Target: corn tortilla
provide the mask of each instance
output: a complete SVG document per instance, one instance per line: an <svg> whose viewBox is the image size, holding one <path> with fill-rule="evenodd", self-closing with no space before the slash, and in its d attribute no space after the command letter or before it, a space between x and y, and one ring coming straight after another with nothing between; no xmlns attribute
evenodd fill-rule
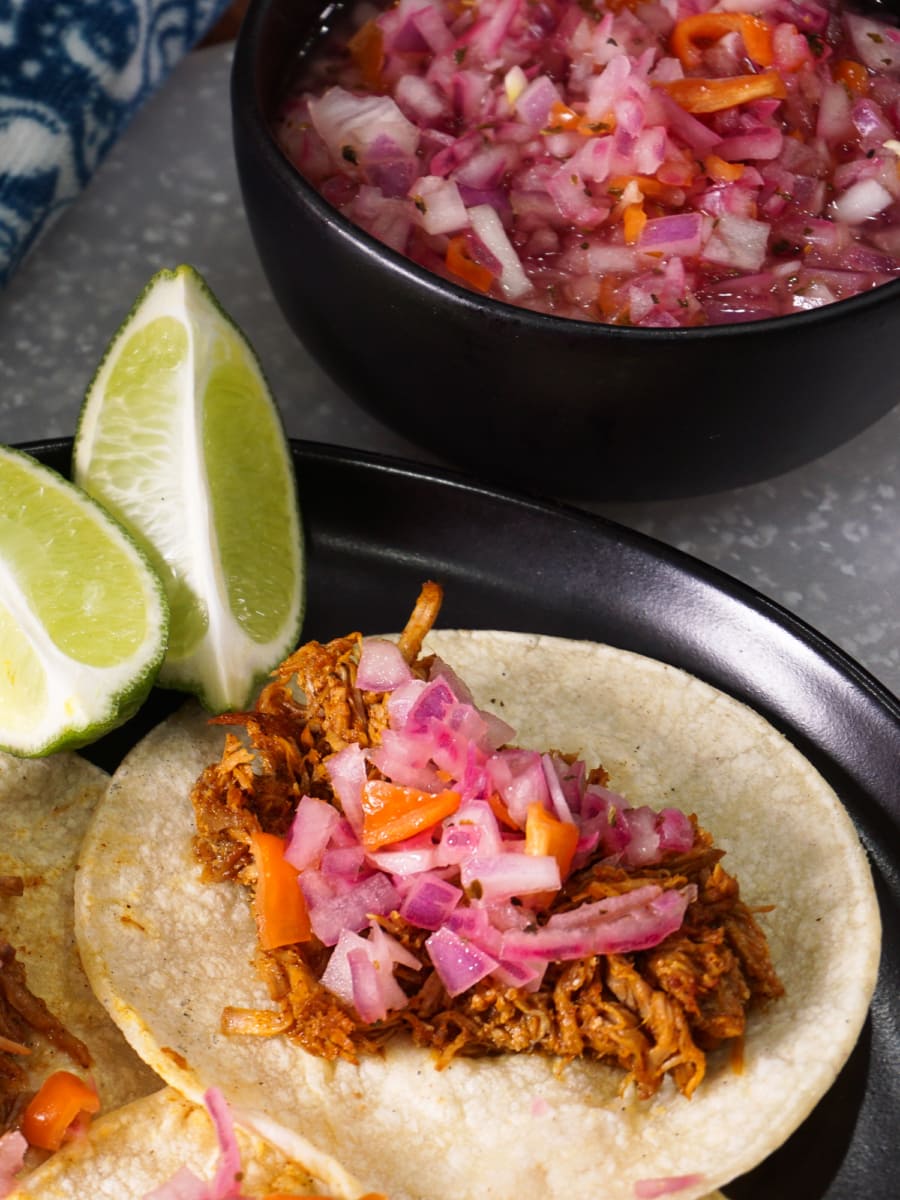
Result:
<svg viewBox="0 0 900 1200"><path fill-rule="evenodd" d="M468 682L479 704L497 712L516 729L518 744L576 753L590 764L603 762L613 786L634 804L673 805L694 813L727 852L725 867L739 879L748 904L776 906L760 918L787 995L749 1020L742 1073L735 1073L726 1050L710 1056L707 1078L689 1102L667 1086L650 1102L620 1092L621 1072L579 1060L563 1069L539 1054L458 1060L439 1073L427 1053L398 1038L358 1065L316 1059L285 1039L228 1038L218 1031L223 1007L271 1007L252 966L255 932L244 893L234 885L203 885L192 857L190 788L203 767L218 755L223 735L190 706L147 737L118 770L85 840L76 894L78 934L85 965L97 993L137 1050L165 1079L196 1100L210 1084L220 1087L240 1119L350 1197L374 1189L396 1200L597 1200L633 1200L640 1180L697 1175L678 1200L694 1200L755 1166L791 1133L829 1087L858 1039L874 986L880 950L880 921L869 868L855 829L833 790L793 746L752 710L678 669L614 648L547 637L493 632L433 632L428 643Z"/></svg>
<svg viewBox="0 0 900 1200"><path fill-rule="evenodd" d="M80 962L75 941L73 895L77 852L92 813L108 782L107 774L73 753L61 753L42 759L22 759L0 753L0 875L22 876L24 884L23 896L0 898L0 934L15 948L18 960L24 965L28 986L90 1051L93 1064L88 1072L76 1065L68 1055L41 1036L34 1036L31 1055L21 1061L27 1072L27 1090L35 1090L54 1070L65 1070L94 1079L103 1110L114 1108L161 1087L159 1077L135 1054L94 995Z"/></svg>

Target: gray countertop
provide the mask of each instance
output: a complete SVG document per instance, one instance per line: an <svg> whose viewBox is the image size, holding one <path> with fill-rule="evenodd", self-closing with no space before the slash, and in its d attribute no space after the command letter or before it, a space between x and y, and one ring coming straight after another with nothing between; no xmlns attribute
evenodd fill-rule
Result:
<svg viewBox="0 0 900 1200"><path fill-rule="evenodd" d="M228 99L229 47L214 47L190 55L135 120L79 200L51 230L0 297L0 441L10 443L73 433L82 397L108 340L152 273L186 260L197 266L256 347L293 436L435 461L361 411L326 377L290 333L273 300L256 259L242 209L231 150ZM749 584L805 620L855 658L894 693L900 693L900 406L850 443L813 464L768 482L711 496L673 502L602 504L586 506L690 553Z"/></svg>

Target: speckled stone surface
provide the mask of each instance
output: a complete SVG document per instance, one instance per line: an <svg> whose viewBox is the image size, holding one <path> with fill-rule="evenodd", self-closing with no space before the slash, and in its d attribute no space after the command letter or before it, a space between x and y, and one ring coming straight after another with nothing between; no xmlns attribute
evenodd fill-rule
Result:
<svg viewBox="0 0 900 1200"><path fill-rule="evenodd" d="M0 441L13 442L73 433L82 395L108 340L150 275L162 266L194 262L254 343L294 436L434 461L358 409L321 371L291 335L272 298L257 263L241 204L231 150L228 99L229 47L213 47L184 59L166 86L137 117L78 202L46 236L0 298ZM590 507L715 565L783 605L838 644L896 694L900 692L900 407L852 442L815 463L769 482L713 496L665 503L607 504Z"/></svg>

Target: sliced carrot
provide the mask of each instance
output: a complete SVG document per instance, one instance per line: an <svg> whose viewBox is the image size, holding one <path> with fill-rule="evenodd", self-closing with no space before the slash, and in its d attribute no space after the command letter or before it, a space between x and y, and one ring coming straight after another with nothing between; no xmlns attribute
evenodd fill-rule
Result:
<svg viewBox="0 0 900 1200"><path fill-rule="evenodd" d="M835 82L843 83L847 90L857 95L864 95L869 91L870 83L870 77L865 67L860 63L853 60L844 59L836 63L832 69L832 77Z"/></svg>
<svg viewBox="0 0 900 1200"><path fill-rule="evenodd" d="M95 1089L87 1082L71 1072L56 1071L46 1079L25 1109L22 1122L22 1133L30 1145L50 1151L57 1151L64 1142L67 1133L80 1114L94 1114L99 1110L100 1101Z"/></svg>
<svg viewBox="0 0 900 1200"><path fill-rule="evenodd" d="M260 945L263 949L268 950L309 940L311 936L309 916L298 879L298 872L284 857L286 840L273 834L258 832L251 835L251 849L257 870L257 879L254 901L254 908Z"/></svg>
<svg viewBox="0 0 900 1200"><path fill-rule="evenodd" d="M703 160L706 173L712 179L717 182L734 182L744 174L745 164L729 162L714 154L710 154Z"/></svg>
<svg viewBox="0 0 900 1200"><path fill-rule="evenodd" d="M358 68L367 87L373 91L379 91L383 88L381 74L384 63L384 47L381 29L373 18L362 25L349 41L348 46L351 57Z"/></svg>
<svg viewBox="0 0 900 1200"><path fill-rule="evenodd" d="M364 785L362 798L363 820L362 844L371 850L406 839L431 828L459 808L461 797L458 792L449 790L436 793L425 792L414 788L396 785L384 780L370 780Z"/></svg>
<svg viewBox="0 0 900 1200"><path fill-rule="evenodd" d="M491 287L494 277L490 269L472 259L465 235L458 235L449 240L445 257L445 264L449 272L462 279L477 290L486 293Z"/></svg>
<svg viewBox="0 0 900 1200"><path fill-rule="evenodd" d="M756 75L745 75L723 78L687 78L670 82L662 85L677 103L688 112L699 114L711 113L767 97L786 98L787 90L781 77L776 71L767 71Z"/></svg>
<svg viewBox="0 0 900 1200"><path fill-rule="evenodd" d="M559 866L560 877L563 881L569 872L575 853L579 836L578 828L574 823L561 821L548 812L540 803L528 805L525 834L525 852L534 855L549 855L555 857Z"/></svg>
<svg viewBox="0 0 900 1200"><path fill-rule="evenodd" d="M729 32L740 32L748 56L756 65L771 66L774 60L771 28L767 22L758 17L742 13L707 12L689 16L677 22L671 35L671 47L686 69L697 69L702 63L703 45L717 41Z"/></svg>

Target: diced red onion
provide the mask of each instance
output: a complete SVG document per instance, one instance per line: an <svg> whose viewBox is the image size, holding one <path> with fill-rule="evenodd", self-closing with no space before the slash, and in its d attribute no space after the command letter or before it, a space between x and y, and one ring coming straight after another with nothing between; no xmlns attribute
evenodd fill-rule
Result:
<svg viewBox="0 0 900 1200"><path fill-rule="evenodd" d="M358 158L364 158L378 139L390 139L401 155L414 155L418 146L419 129L404 116L393 99L386 96L367 96L355 95L341 88L330 88L321 98L312 98L309 103L309 114L315 129L337 159L344 159L344 148L350 146Z"/></svg>
<svg viewBox="0 0 900 1200"><path fill-rule="evenodd" d="M389 692L409 681L412 677L409 666L396 644L381 638L368 638L363 641L357 670L356 683L360 691ZM444 181L438 180L439 186L445 187Z"/></svg>
<svg viewBox="0 0 900 1200"><path fill-rule="evenodd" d="M555 857L548 855L502 853L491 857L475 857L467 859L461 864L460 876L463 887L469 892L476 888L478 899L488 902L526 896L547 891L557 891L561 885L559 865Z"/></svg>
<svg viewBox="0 0 900 1200"><path fill-rule="evenodd" d="M368 860L381 871L396 877L409 877L433 870L438 864L437 847L429 843L428 845L408 845L404 843L397 843L390 849L369 852Z"/></svg>
<svg viewBox="0 0 900 1200"><path fill-rule="evenodd" d="M401 916L410 924L420 928L434 931L445 924L450 914L464 896L461 889L443 879L430 875L422 875L415 880L401 902L399 910Z"/></svg>
<svg viewBox="0 0 900 1200"><path fill-rule="evenodd" d="M854 184L835 200L832 205L835 215L841 220L851 225L858 224L881 213L893 203L894 199L890 192L874 179L865 179Z"/></svg>
<svg viewBox="0 0 900 1200"><path fill-rule="evenodd" d="M376 873L346 889L336 890L318 871L306 870L299 877L308 908L312 930L325 946L337 945L342 931L358 932L367 925L371 914L386 915L398 907L400 900L398 891L387 875Z"/></svg>
<svg viewBox="0 0 900 1200"><path fill-rule="evenodd" d="M361 831L363 822L362 791L366 778L366 768L364 752L358 744L351 743L326 760L325 767L335 794L348 821L357 833Z"/></svg>
<svg viewBox="0 0 900 1200"><path fill-rule="evenodd" d="M701 253L706 261L746 271L755 271L761 268L765 260L770 228L767 223L726 213L718 220Z"/></svg>
<svg viewBox="0 0 900 1200"><path fill-rule="evenodd" d="M659 836L659 847L663 852L671 851L681 853L686 853L692 848L694 839L694 830L689 818L680 810L672 807L661 810L656 819L656 826Z"/></svg>
<svg viewBox="0 0 900 1200"><path fill-rule="evenodd" d="M416 956L402 945L396 938L389 934L377 923L373 923L370 928L368 940L375 963L381 969L391 969L395 965L403 965L415 970L420 970L422 965Z"/></svg>
<svg viewBox="0 0 900 1200"><path fill-rule="evenodd" d="M487 205L479 205L468 210L473 229L502 264L502 272L500 278L500 285L506 298L512 300L520 298L532 292L533 286L523 269L520 260L505 231L495 210Z"/></svg>
<svg viewBox="0 0 900 1200"><path fill-rule="evenodd" d="M664 891L639 906L634 906L625 911L602 915L584 924L555 923L555 916L550 918L546 925L532 932L509 931L502 936L502 960L523 961L539 960L566 961L602 954L628 953L652 948L680 927L688 904L696 895L696 889L690 885L684 889Z"/></svg>
<svg viewBox="0 0 900 1200"><path fill-rule="evenodd" d="M541 761L552 807L558 820L564 823L574 824L573 816L561 784L557 769L556 761L550 754L544 754Z"/></svg>
<svg viewBox="0 0 900 1200"><path fill-rule="evenodd" d="M743 162L747 160L758 160L762 161L776 159L782 151L784 136L780 130L770 127L762 127L755 130L723 139L716 147L716 155L729 162Z"/></svg>
<svg viewBox="0 0 900 1200"><path fill-rule="evenodd" d="M320 869L324 877L352 884L357 882L366 857L363 846L358 844L353 846L339 847L326 849L321 858Z"/></svg>
<svg viewBox="0 0 900 1200"><path fill-rule="evenodd" d="M649 219L646 223L641 234L639 245L642 252L695 256L699 254L703 239L704 219L700 213L688 213Z"/></svg>
<svg viewBox="0 0 900 1200"><path fill-rule="evenodd" d="M557 87L547 75L541 74L532 80L521 93L515 103L516 112L524 121L535 129L540 129L546 124L552 104L560 102L560 96Z"/></svg>
<svg viewBox="0 0 900 1200"><path fill-rule="evenodd" d="M891 25L849 10L843 10L843 21L860 61L872 70L882 74L887 73L893 75L900 74L900 31Z"/></svg>
<svg viewBox="0 0 900 1200"><path fill-rule="evenodd" d="M344 929L319 982L347 1005L356 1008L362 1019L367 1021L383 1019L389 1010L405 1007L406 997L393 975L393 958L384 954L384 942L374 942L348 930ZM364 1016L358 1005L368 1013L378 1013L373 1016Z"/></svg>
<svg viewBox="0 0 900 1200"><path fill-rule="evenodd" d="M436 5L425 5L414 12L411 19L424 40L433 51L438 54L451 49L455 42L454 37L440 13Z"/></svg>
<svg viewBox="0 0 900 1200"><path fill-rule="evenodd" d="M524 829L527 817L527 810L534 803L548 808L550 802L549 793L541 755L536 752L519 750L504 750L490 757L485 765L493 787L500 795L513 821Z"/></svg>
<svg viewBox="0 0 900 1200"><path fill-rule="evenodd" d="M285 853L285 859L299 871L319 862L340 820L339 812L331 803L304 795L298 803L288 835Z"/></svg>
<svg viewBox="0 0 900 1200"><path fill-rule="evenodd" d="M498 965L494 959L446 927L431 934L425 943L426 950L445 989L451 997L461 994L491 973Z"/></svg>

